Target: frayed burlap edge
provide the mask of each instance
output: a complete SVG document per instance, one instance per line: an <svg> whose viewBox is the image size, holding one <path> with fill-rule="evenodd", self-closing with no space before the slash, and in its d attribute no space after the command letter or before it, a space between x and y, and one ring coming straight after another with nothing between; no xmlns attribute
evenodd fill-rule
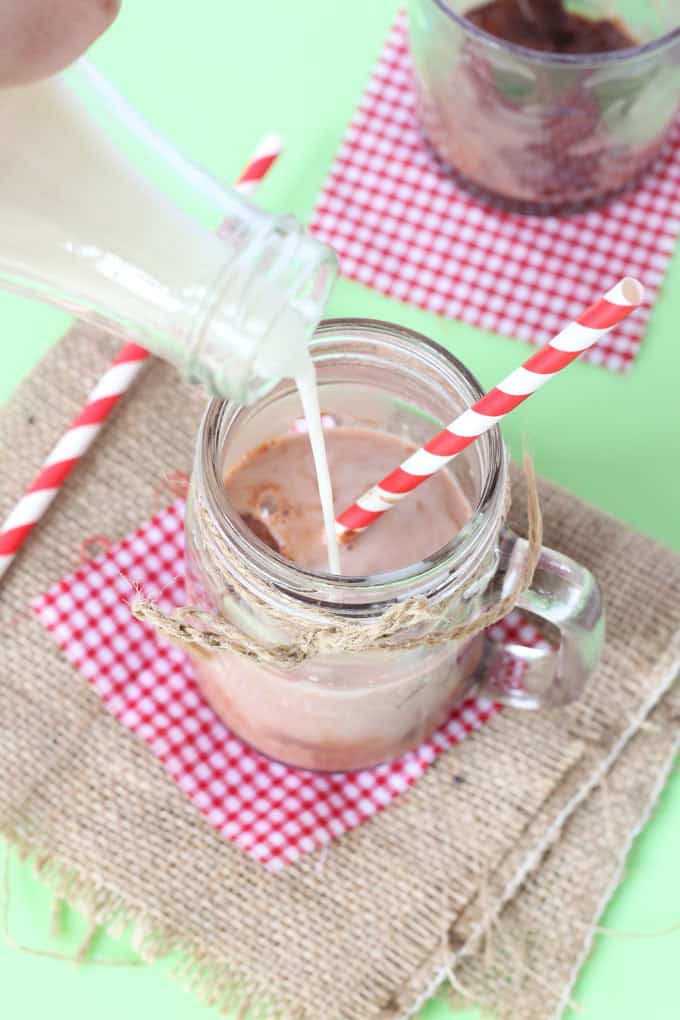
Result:
<svg viewBox="0 0 680 1020"><path fill-rule="evenodd" d="M477 951L491 926L496 924L505 907L519 894L528 877L538 869L547 852L558 842L565 826L576 811L600 784L625 751L632 738L640 732L650 714L670 691L680 674L680 635L678 635L673 656L668 667L664 670L656 687L607 754L591 772L586 765L584 782L575 784L570 796L549 827L533 845L524 848L525 853L499 888L495 888L490 898L485 890L466 912L468 916L478 914L479 918L463 943L452 948L444 945L437 958L430 960L414 977L422 990L409 998L405 997L399 1009L384 1013L385 1020L406 1020L415 1015L451 976L465 959ZM591 940L585 939L586 947L579 955L579 963L575 965L569 988L563 992L566 1000ZM603 895L601 910L616 887L617 877L613 877ZM645 811L644 817L648 816L662 788L662 783ZM456 942L455 934L447 933L449 942ZM493 908L489 909L487 899L493 901ZM462 927L460 920L456 927Z"/></svg>
<svg viewBox="0 0 680 1020"><path fill-rule="evenodd" d="M680 746L680 683L676 682L674 690L658 703L603 779L564 825L560 838L546 853L539 868L526 879L520 893L505 906L497 923L486 933L481 951L462 960L452 977L448 998L457 1006L472 1001L499 1020L559 1020L565 1008L583 1009L571 995L582 964L596 939L634 939L641 942L680 936L680 910L671 914L671 923L661 927L630 930L599 926L599 919L622 877L632 843L649 819L675 763ZM592 839L594 827L599 835Z"/></svg>
<svg viewBox="0 0 680 1020"><path fill-rule="evenodd" d="M680 735L678 733L664 765L659 771L649 795L648 801L644 804L636 824L630 829L625 842L619 849L619 856L609 881L603 891L594 914L595 918L600 917L624 876L626 860L634 841L651 819L658 800L671 773L680 750ZM573 966L569 980L565 986L560 1000L550 1020L559 1020L569 1003L571 992L577 980L580 971L588 956L599 933L597 927L594 925L585 931L581 951Z"/></svg>
<svg viewBox="0 0 680 1020"><path fill-rule="evenodd" d="M228 963L204 950L197 942L164 925L103 886L95 878L83 876L80 871L39 847L28 845L16 832L2 829L0 835L22 860L32 859L36 877L48 885L57 901L62 901L84 914L88 934L75 959L85 963L92 934L99 927L116 939L128 931L132 947L143 963L152 963L174 954L180 957L170 971L172 978L201 1002L223 1014L236 1012L238 1020L282 1020L281 1005L268 1005L266 989L256 996L242 989L242 984L251 984L250 976L238 974ZM462 963L477 951L510 902L519 895L528 877L539 869L546 854L557 844L566 825L611 770L623 761L632 738L643 736L648 718L662 703L680 674L680 652L663 675L658 686L608 754L577 788L542 837L529 849L489 911L485 896L479 921L465 942L452 952L449 948L431 966L431 972L423 991L396 1011L384 1011L385 1020L409 1020L447 983L456 997L460 990L455 974ZM570 993L599 929L594 925L621 880L629 848L650 817L680 749L680 734L655 779L634 825L629 829L625 844L619 848L615 865L604 887L591 924L584 927L583 946L550 1020L557 1020L571 1003ZM465 1005L498 1010L498 1002L487 1002L479 995L465 999ZM306 1012L290 1002L286 1007L286 1020L304 1020ZM422 970L411 978L421 984L426 977Z"/></svg>
<svg viewBox="0 0 680 1020"><path fill-rule="evenodd" d="M27 844L16 832L0 829L0 836L7 844L7 852L15 852L22 861L32 861L35 876L50 889L56 901L65 903L84 915L88 934L73 958L74 962L86 963L93 932L101 928L115 940L128 933L132 947L144 964L151 964L172 955L180 957L170 970L171 977L186 991L190 992L202 1003L215 1009L221 1014L235 1013L239 1020L281 1020L281 1008L267 1004L267 994L265 988L256 998L251 991L245 992L241 986L252 981L248 976L239 974L225 961L204 950L196 941L188 939L180 932L158 923L152 915L141 911L91 877L86 877L77 869L37 846ZM305 1012L291 1004L286 1005L286 1020L305 1020Z"/></svg>

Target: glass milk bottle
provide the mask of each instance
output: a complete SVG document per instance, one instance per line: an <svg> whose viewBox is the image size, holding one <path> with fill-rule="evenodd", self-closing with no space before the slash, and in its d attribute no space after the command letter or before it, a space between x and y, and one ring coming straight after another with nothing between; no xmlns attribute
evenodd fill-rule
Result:
<svg viewBox="0 0 680 1020"><path fill-rule="evenodd" d="M88 61L84 60L59 77L28 86L0 91L0 222L0 286L53 304L142 346L175 364L184 376L204 383L213 394L247 404L281 378L298 375L307 358L307 339L320 318L337 269L332 252L308 235L294 218L274 216L256 207L185 158L145 122Z"/></svg>

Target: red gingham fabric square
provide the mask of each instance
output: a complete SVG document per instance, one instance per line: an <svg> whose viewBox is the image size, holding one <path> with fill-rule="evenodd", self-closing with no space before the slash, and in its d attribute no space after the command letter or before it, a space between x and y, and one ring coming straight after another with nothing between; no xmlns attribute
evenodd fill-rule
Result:
<svg viewBox="0 0 680 1020"><path fill-rule="evenodd" d="M157 601L166 613L184 602L184 504L180 499L135 532L53 585L32 607L75 667L83 674L118 720L147 744L179 786L216 829L271 870L277 870L353 828L385 807L418 779L435 758L485 722L501 707L482 697L467 699L432 738L415 751L375 768L351 774L322 774L288 767L268 759L250 748L224 726L198 690L189 657L133 617L129 607L139 590ZM539 633L516 613L498 626L497 634L525 644L542 645ZM510 670L504 681L513 686L522 681Z"/></svg>
<svg viewBox="0 0 680 1020"><path fill-rule="evenodd" d="M675 125L665 151L638 188L601 209L558 218L522 215L494 209L458 186L427 147L416 121L415 100L405 14L400 13L361 99L318 200L310 225L314 234L337 251L342 273L383 293L435 313L537 344L543 344L624 275L638 276L647 288L646 307L602 340L585 357L614 371L624 371L633 361L680 230L680 121Z"/></svg>

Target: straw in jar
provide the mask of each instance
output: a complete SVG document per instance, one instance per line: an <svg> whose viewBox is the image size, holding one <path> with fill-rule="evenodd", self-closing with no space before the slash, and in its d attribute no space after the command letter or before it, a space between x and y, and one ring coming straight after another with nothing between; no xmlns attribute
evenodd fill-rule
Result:
<svg viewBox="0 0 680 1020"><path fill-rule="evenodd" d="M435 473L445 466L481 435L492 427L632 313L643 302L644 288L634 278L623 278L599 300L520 366L388 475L366 492L336 518L336 532L341 540L362 531Z"/></svg>

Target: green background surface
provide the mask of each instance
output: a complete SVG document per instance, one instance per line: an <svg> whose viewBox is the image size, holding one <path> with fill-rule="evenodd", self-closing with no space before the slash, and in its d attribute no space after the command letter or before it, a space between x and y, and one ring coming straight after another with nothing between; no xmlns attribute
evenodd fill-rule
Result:
<svg viewBox="0 0 680 1020"><path fill-rule="evenodd" d="M344 0L343 4L308 0L263 0L250 4L205 0L191 4L152 0L128 0L115 26L92 50L96 61L126 95L176 143L226 181L232 180L262 133L274 129L286 138L285 154L261 190L259 200L269 208L308 218L338 143L398 5L398 0ZM541 473L680 551L680 453L678 379L680 374L679 297L680 262L672 262L638 360L627 376L616 376L594 366L578 364L518 410L503 429L514 455L526 444ZM0 942L0 1016L35 1018L46 1016L84 1020L154 1015L183 1020L208 1017L211 1013L168 979L170 963L131 967L87 965L78 969L64 961L36 957ZM680 932L663 938L600 938L576 986L575 998L591 1020L676 1020L680 1012ZM663 929L680 920L680 777L675 772L662 796L653 820L633 847L624 880L601 923L624 931ZM411 326L448 345L489 387L527 355L526 346L402 305L348 281L339 282L328 313L380 317ZM0 399L4 398L67 325L66 316L15 297L0 296ZM15 941L40 949L68 954L83 935L83 922L73 911L64 913L64 931L58 938L49 935L50 895L32 876L28 865L11 860L9 924ZM101 960L135 961L130 944L99 936L94 955ZM453 1014L440 1000L432 1000L423 1013L427 1020L441 1020Z"/></svg>

